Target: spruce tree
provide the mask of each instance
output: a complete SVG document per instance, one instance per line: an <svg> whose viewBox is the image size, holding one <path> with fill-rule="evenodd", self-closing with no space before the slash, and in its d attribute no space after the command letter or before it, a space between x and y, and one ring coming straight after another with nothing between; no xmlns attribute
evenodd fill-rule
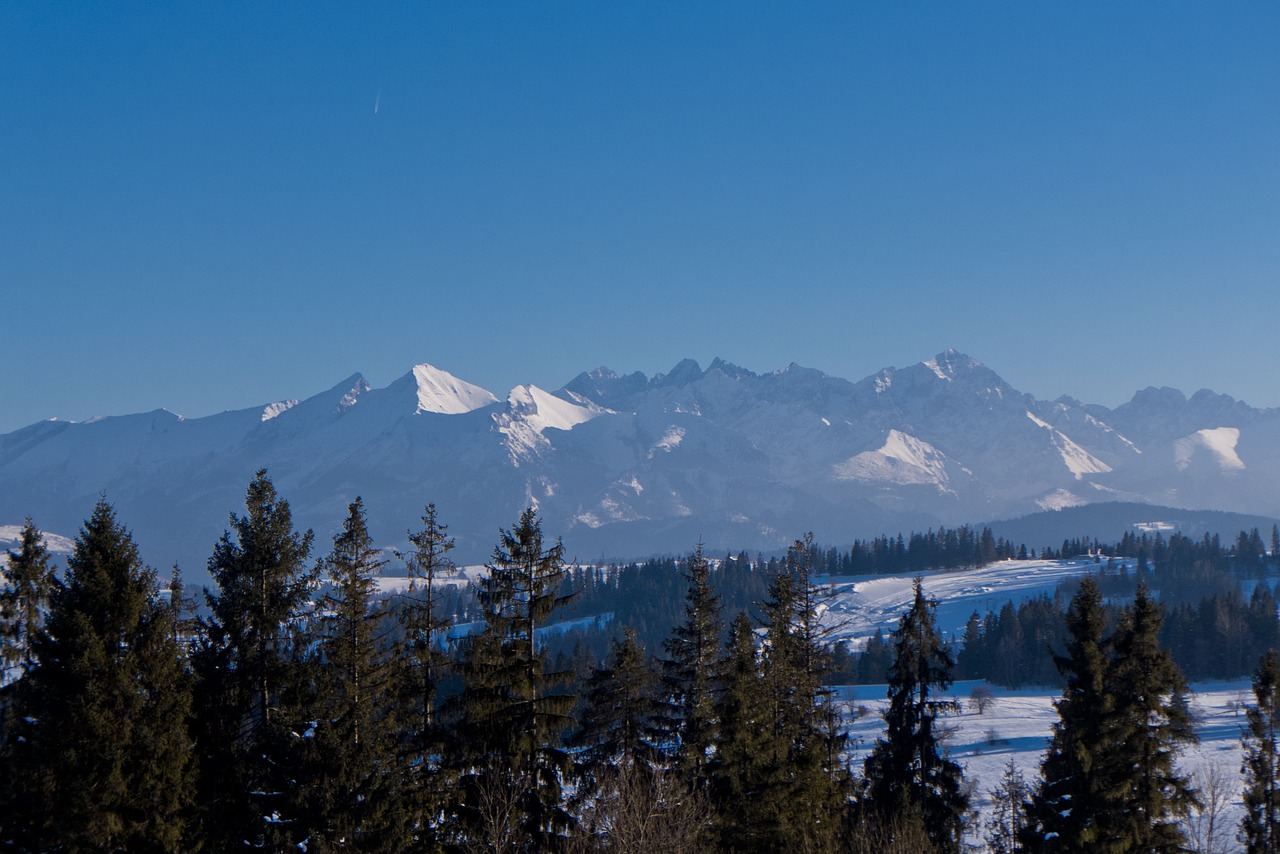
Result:
<svg viewBox="0 0 1280 854"><path fill-rule="evenodd" d="M1280 653L1273 649L1263 656L1253 677L1252 686L1255 702L1246 712L1246 728L1242 734L1244 787L1243 798L1245 813L1241 824L1240 839L1249 854L1269 854L1280 849Z"/></svg>
<svg viewBox="0 0 1280 854"><path fill-rule="evenodd" d="M204 593L210 615L201 622L201 638L193 657L197 680L197 728L205 838L212 849L228 850L242 846L273 848L301 840L296 815L290 815L291 794L301 758L297 742L307 723L303 715L311 700L312 677L306 664L300 636L312 607L317 571L307 565L314 535L294 531L289 503L279 497L265 470L258 471L246 492L246 515L230 514L231 529L220 538L207 565L218 590Z"/></svg>
<svg viewBox="0 0 1280 854"><path fill-rule="evenodd" d="M778 817L776 808L782 790L775 758L779 752L770 726L771 712L769 699L763 690L755 634L750 618L744 613L739 613L730 626L720 680L724 687L718 698L719 739L708 770L722 848L731 851L778 851Z"/></svg>
<svg viewBox="0 0 1280 854"><path fill-rule="evenodd" d="M663 645L667 656L662 663L663 692L667 702L661 722L668 742L675 745L677 764L691 785L701 789L706 783L705 764L716 737L717 725L715 709L716 671L720 657L723 626L720 602L710 585L710 564L699 543L686 565L688 587L685 596L685 617Z"/></svg>
<svg viewBox="0 0 1280 854"><path fill-rule="evenodd" d="M581 749L580 760L589 782L600 768L634 767L648 771L655 757L655 674L647 654L638 641L634 627L626 626L622 642L614 640L608 658L588 679L581 726L575 740Z"/></svg>
<svg viewBox="0 0 1280 854"><path fill-rule="evenodd" d="M35 662L34 651L35 641L43 624L45 609L56 582L49 556L43 537L28 516L22 528L18 550L7 552L8 561L0 578L0 642L0 686L14 682L29 672Z"/></svg>
<svg viewBox="0 0 1280 854"><path fill-rule="evenodd" d="M427 503L421 518L423 528L408 535L415 549L404 557L411 580L409 590L398 601L398 612L404 631L404 642L399 652L403 663L399 704L402 715L402 763L406 772L408 808L414 812L420 843L425 847L431 847L427 840L437 836L445 786L443 754L447 735L439 717L438 700L439 685L446 678L448 663L443 650L447 626L438 613L438 577L454 572L455 567L449 556L455 544L433 503Z"/></svg>
<svg viewBox="0 0 1280 854"><path fill-rule="evenodd" d="M53 590L44 629L36 635L28 689L21 692L24 750L18 766L31 782L29 807L14 838L20 851L175 851L190 846L187 834L194 779L192 742L186 726L191 706L191 682L174 638L170 612L159 596L155 573L141 563L136 545L105 500L100 500L78 535L62 584Z"/></svg>
<svg viewBox="0 0 1280 854"><path fill-rule="evenodd" d="M1112 760L1117 747L1114 722L1116 701L1111 691L1111 663L1103 636L1105 621L1100 592L1093 577L1084 578L1067 611L1068 641L1064 655L1055 655L1055 662L1066 683L1062 697L1055 704L1059 716L1041 767L1040 782L1028 808L1028 822L1022 837L1025 850L1035 852L1123 851L1122 806L1123 791Z"/></svg>
<svg viewBox="0 0 1280 854"><path fill-rule="evenodd" d="M28 691L31 687L26 677L36 665L35 644L43 625L49 597L57 583L43 539L29 517L23 525L18 551L8 551L0 588L0 841L23 838L29 829L44 826L38 814L44 799L37 796L47 775L38 774L31 762L27 720L33 707Z"/></svg>
<svg viewBox="0 0 1280 854"><path fill-rule="evenodd" d="M916 578L913 604L901 619L893 635L894 658L888 686L889 706L885 713L886 735L877 742L865 763L867 807L884 823L912 813L920 815L929 838L944 852L958 852L961 846L964 815L968 806L960 767L946 756L942 746L941 716L959 711L957 702L938 699L935 694L950 687L954 660L935 628L935 603L924 595L921 578Z"/></svg>
<svg viewBox="0 0 1280 854"><path fill-rule="evenodd" d="M765 636L762 664L762 688L770 702L769 725L778 784L771 793L774 799L757 802L758 810L776 810L779 848L825 848L831 841L841 800L842 766L839 759L843 743L829 689L824 688L830 657L826 642L828 632L819 621L819 607L825 596L812 579L812 535L794 543L782 568L770 584L770 598L762 606Z"/></svg>
<svg viewBox="0 0 1280 854"><path fill-rule="evenodd" d="M400 851L408 846L410 830L407 826L395 742L398 733L392 697L396 675L386 636L387 613L375 599L377 575L384 563L370 536L362 502L358 497L350 506L341 531L334 538L332 551L322 564L334 591L322 601L323 616L313 624L318 629L309 653L318 659L318 694L303 740L308 750L299 795L306 818L308 850Z"/></svg>
<svg viewBox="0 0 1280 854"><path fill-rule="evenodd" d="M1124 767L1119 770L1125 805L1121 812L1127 850L1147 852L1178 852L1186 849L1187 841L1180 824L1196 801L1196 796L1187 778L1177 772L1176 761L1183 746L1196 743L1184 678L1167 650L1160 648L1158 637L1162 621L1158 605L1152 599L1144 583L1139 586L1133 605L1127 611L1113 641L1115 656L1111 691L1115 698L1115 732L1110 736L1120 756L1125 757Z"/></svg>
<svg viewBox="0 0 1280 854"><path fill-rule="evenodd" d="M1020 837L1026 824L1026 805L1032 790L1014 761L1010 759L1003 769L1000 782L990 793L992 804L991 811L986 823L984 839L991 854L1015 854L1022 851Z"/></svg>
<svg viewBox="0 0 1280 854"><path fill-rule="evenodd" d="M562 803L562 779L572 763L558 736L570 725L575 696L559 687L567 675L548 671L545 651L538 646L537 632L568 598L559 591L568 574L560 541L546 548L541 523L533 509L527 509L512 530L502 530L485 578L481 578L477 593L486 623L482 633L469 639L462 656L461 734L464 744L461 812L473 835L487 836L493 819L484 816L484 804L505 798L511 799L522 838L539 850L554 845L570 822Z"/></svg>

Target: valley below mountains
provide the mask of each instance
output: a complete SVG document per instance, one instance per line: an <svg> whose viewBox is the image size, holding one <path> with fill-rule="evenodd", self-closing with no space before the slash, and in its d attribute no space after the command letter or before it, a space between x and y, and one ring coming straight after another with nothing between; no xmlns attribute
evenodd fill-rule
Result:
<svg viewBox="0 0 1280 854"><path fill-rule="evenodd" d="M951 350L906 368L889 368L856 382L795 365L759 375L718 359L705 369L689 359L654 377L599 369L581 374L553 392L525 384L500 397L430 365L419 365L386 387L374 390L359 373L316 395L191 419L164 410L78 422L46 421L0 436L0 526L31 516L42 529L72 536L101 494L111 501L153 565L199 572L255 471L265 467L302 527L312 527L323 540L339 527L351 500L362 495L377 543L399 547L430 500L457 540L459 561L484 560L501 527L510 527L525 506L536 505L549 535L563 537L569 555L584 561L686 552L700 540L718 549L777 550L808 530L822 543L847 544L857 537L1019 516L1035 512L1118 500L1280 517L1280 409L1259 409L1214 392L1148 388L1114 409L1066 398L1043 402L1010 386L996 372L964 354Z"/></svg>

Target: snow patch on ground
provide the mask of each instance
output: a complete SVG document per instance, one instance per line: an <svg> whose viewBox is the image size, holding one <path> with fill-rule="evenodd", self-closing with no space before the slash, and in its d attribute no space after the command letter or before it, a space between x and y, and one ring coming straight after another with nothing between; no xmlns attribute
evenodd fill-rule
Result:
<svg viewBox="0 0 1280 854"><path fill-rule="evenodd" d="M486 389L466 382L445 371L426 364L418 364L412 370L417 386L417 413L460 414L472 411L498 402L498 398Z"/></svg>
<svg viewBox="0 0 1280 854"><path fill-rule="evenodd" d="M1059 719L1053 704L1061 695L1060 690L1044 687L1009 689L975 680L957 682L937 696L956 700L961 705L961 713L942 718L950 734L944 743L951 757L963 767L966 780L974 785L972 805L984 820L992 807L990 792L998 784L1005 765L1012 760L1030 783L1034 781L1054 723ZM1218 816L1220 836L1215 850L1238 850L1231 845L1242 814L1239 735L1245 720L1242 704L1253 701L1248 679L1192 684L1191 702L1199 744L1184 748L1177 767L1194 778L1216 767L1227 781L1228 801L1224 812ZM887 707L887 687L882 684L838 687L836 696L846 712L854 765L858 769L884 730L883 712ZM974 690L983 685L993 697L985 713L980 714L968 702ZM980 842L982 821L968 824L967 842Z"/></svg>
<svg viewBox="0 0 1280 854"><path fill-rule="evenodd" d="M893 428L889 433L883 446L876 451L864 451L833 467L833 476L840 481L856 480L902 484L933 484L944 490L950 481L946 472L946 456L930 444Z"/></svg>
<svg viewBox="0 0 1280 854"><path fill-rule="evenodd" d="M1185 470L1198 450L1203 449L1208 451L1216 460L1222 471L1227 472L1245 470L1245 465L1235 450L1240 436L1240 429L1232 427L1205 428L1174 442L1175 464L1179 470Z"/></svg>
<svg viewBox="0 0 1280 854"><path fill-rule="evenodd" d="M74 543L70 538L49 532L40 532L48 551L55 554L70 554L74 548ZM0 525L0 550L15 550L20 547L23 525ZM0 553L0 559L4 555Z"/></svg>
<svg viewBox="0 0 1280 854"><path fill-rule="evenodd" d="M1094 573L1099 567L1091 558L1068 560L1007 560L972 569L921 572L925 593L937 600L937 626L945 637L961 637L969 615L998 609L1007 601L1019 602L1052 592L1062 581ZM832 628L836 639L849 641L854 650L858 648L879 629L887 635L897 626L898 621L913 601L915 572L881 576L823 576L818 582L830 587L832 594L824 623Z"/></svg>
<svg viewBox="0 0 1280 854"><path fill-rule="evenodd" d="M1060 510L1071 507L1083 506L1090 503L1084 499L1065 489L1056 489L1036 500L1036 504L1044 510Z"/></svg>

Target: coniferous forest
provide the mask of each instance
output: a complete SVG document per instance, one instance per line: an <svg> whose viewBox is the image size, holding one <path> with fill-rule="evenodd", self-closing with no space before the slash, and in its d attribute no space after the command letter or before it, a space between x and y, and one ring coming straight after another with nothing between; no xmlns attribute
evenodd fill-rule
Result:
<svg viewBox="0 0 1280 854"><path fill-rule="evenodd" d="M532 509L499 532L486 573L472 585L442 584L456 574L447 522L428 504L401 560L413 581L404 592L383 596L377 586L388 554L372 541L359 498L329 543L295 529L289 505L260 471L207 559L212 585L194 598L175 569L163 580L141 561L137 545L106 499L95 505L60 573L30 519L0 586L0 848L12 851L617 851L960 852L973 839L972 788L945 748L947 717L958 710L946 692L956 677L1059 686L1058 717L1036 779L1026 780L1011 765L997 789L984 843L998 852L1188 851L1182 820L1202 796L1178 767L1179 753L1195 741L1186 679L1252 673L1253 697L1243 730L1245 813L1239 836L1248 851L1276 851L1280 832L1280 637L1265 548L1256 530L1226 549L1215 539L1128 537L1108 549L1086 540L1064 543L1060 555L1093 551L1098 571L1049 595L971 618L962 638L944 638L921 582L895 630L854 651L833 640L820 575L924 571L1029 555L1029 550L968 528L855 542L850 552L820 549L806 536L780 557L711 559L699 544L682 560L606 568L576 568ZM832 685L856 681L887 685L882 733L856 763Z"/></svg>

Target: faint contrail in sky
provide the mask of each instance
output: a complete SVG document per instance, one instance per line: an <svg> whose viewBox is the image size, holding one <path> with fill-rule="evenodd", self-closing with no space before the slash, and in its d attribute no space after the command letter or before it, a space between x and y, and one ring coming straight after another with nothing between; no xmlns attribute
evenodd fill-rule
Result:
<svg viewBox="0 0 1280 854"><path fill-rule="evenodd" d="M375 115L378 114L380 105L380 89L375 100L374 110L373 111Z"/></svg>

